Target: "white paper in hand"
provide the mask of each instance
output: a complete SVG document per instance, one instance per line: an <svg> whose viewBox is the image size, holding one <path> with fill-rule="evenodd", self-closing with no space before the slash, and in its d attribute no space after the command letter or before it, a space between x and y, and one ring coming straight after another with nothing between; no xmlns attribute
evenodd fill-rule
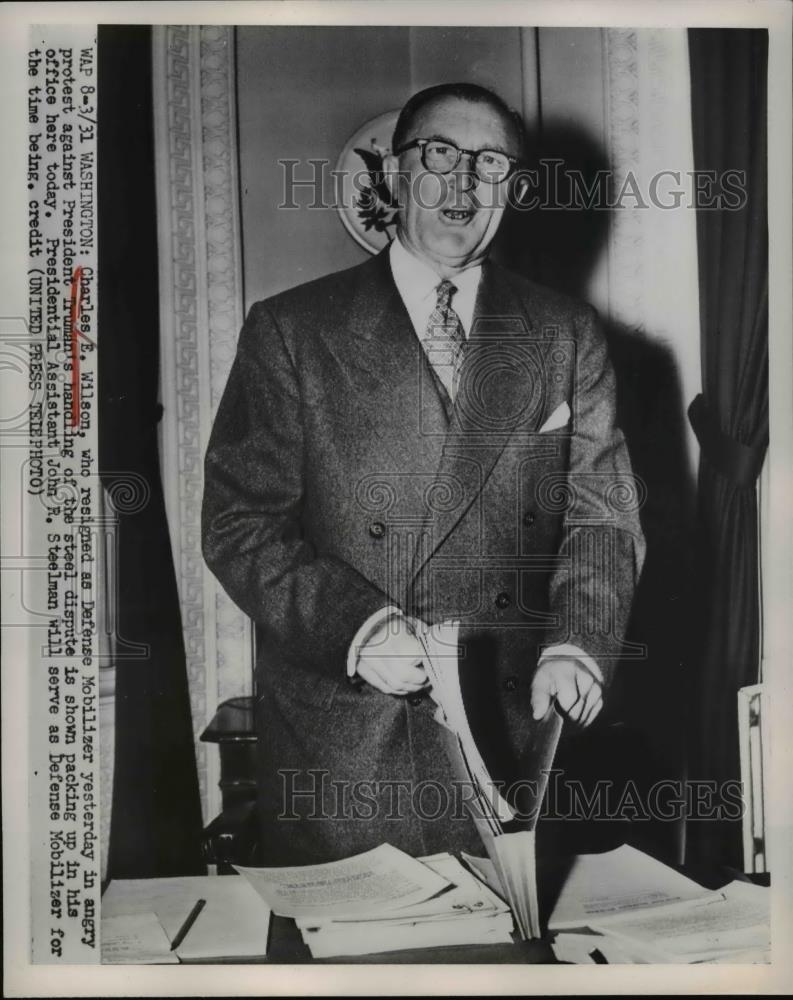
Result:
<svg viewBox="0 0 793 1000"><path fill-rule="evenodd" d="M458 656L459 620L451 620L429 626L415 619L412 624L416 635L425 650L425 668L431 684L430 694L438 706L441 714L435 718L458 737L468 770L479 791L487 797L500 822L508 822L514 818L514 813L495 785L477 747L469 724L460 686Z"/></svg>

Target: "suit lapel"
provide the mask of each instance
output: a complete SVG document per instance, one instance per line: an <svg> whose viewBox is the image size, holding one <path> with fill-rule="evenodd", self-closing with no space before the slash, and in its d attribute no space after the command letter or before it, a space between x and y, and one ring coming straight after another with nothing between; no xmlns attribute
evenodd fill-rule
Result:
<svg viewBox="0 0 793 1000"><path fill-rule="evenodd" d="M445 501L429 511L414 564L414 576L418 576L422 568L453 530L481 493L494 466L510 438L519 429L530 434L540 426L545 394L543 351L537 338L536 326L508 279L500 270L486 261L483 273L454 406L436 476L435 493Z"/></svg>
<svg viewBox="0 0 793 1000"><path fill-rule="evenodd" d="M384 513L395 530L389 532L389 592L402 602L409 591L412 571L426 513L427 496L439 463L450 420L435 378L392 277L386 250L360 269L358 283L351 298L344 338L333 337L332 348L351 389L358 414L377 435L379 446L374 461L364 470L357 468L352 472L362 477L356 485L360 496L384 497L389 505Z"/></svg>
<svg viewBox="0 0 793 1000"><path fill-rule="evenodd" d="M403 489L412 473L423 494L426 515L412 555L412 575L416 577L481 493L498 458L517 429L529 433L539 429L545 405L544 344L523 301L501 269L485 262L455 404L450 407L425 355L394 282L386 249L361 268L350 304L347 337L334 340L333 349L363 415L383 443L382 475L399 475Z"/></svg>
<svg viewBox="0 0 793 1000"><path fill-rule="evenodd" d="M351 301L346 337L333 343L341 368L349 382L360 411L383 443L383 471L411 472L437 468L442 438L448 422L438 390L404 304L391 277L387 248L360 269L358 283Z"/></svg>

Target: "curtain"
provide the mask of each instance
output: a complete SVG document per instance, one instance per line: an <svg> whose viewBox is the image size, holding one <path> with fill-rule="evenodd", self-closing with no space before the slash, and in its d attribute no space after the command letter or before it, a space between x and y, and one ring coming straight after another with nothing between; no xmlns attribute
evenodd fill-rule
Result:
<svg viewBox="0 0 793 1000"><path fill-rule="evenodd" d="M703 593L701 654L692 697L690 780L716 782L718 804L723 783L740 779L737 715L737 690L758 680L761 615L758 582L758 514L755 488L768 440L768 279L766 144L766 105L767 32L763 30L691 29L689 35L695 168L699 171L745 171L746 200L742 207L697 208L703 392L693 402L688 414L701 446L698 499L698 559ZM741 825L734 815L689 823L689 860L741 866Z"/></svg>
<svg viewBox="0 0 793 1000"><path fill-rule="evenodd" d="M145 27L99 27L98 100L99 325L102 344L99 354L99 453L103 483L118 515L116 582L119 615L116 625L116 745L108 869L109 878L205 873L200 851L202 826L180 616L158 464L158 293L151 90L150 28Z"/></svg>

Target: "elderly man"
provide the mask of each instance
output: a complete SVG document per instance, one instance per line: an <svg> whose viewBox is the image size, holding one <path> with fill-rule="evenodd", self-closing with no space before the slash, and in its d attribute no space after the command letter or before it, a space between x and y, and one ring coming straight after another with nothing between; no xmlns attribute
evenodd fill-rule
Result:
<svg viewBox="0 0 793 1000"><path fill-rule="evenodd" d="M416 633L416 623L460 619L460 675L475 734L485 753L511 780L531 771L538 733L553 708L581 726L596 719L619 650L643 553L626 447L615 421L614 378L592 310L497 267L486 258L515 182L523 143L520 122L495 94L475 85L437 86L413 96L399 116L384 173L399 206L397 236L388 248L362 265L297 287L251 307L205 457L204 557L227 591L257 625L256 703L263 847L267 863L304 863L343 857L387 840L417 856L439 850L477 849L477 834L456 797Z"/></svg>

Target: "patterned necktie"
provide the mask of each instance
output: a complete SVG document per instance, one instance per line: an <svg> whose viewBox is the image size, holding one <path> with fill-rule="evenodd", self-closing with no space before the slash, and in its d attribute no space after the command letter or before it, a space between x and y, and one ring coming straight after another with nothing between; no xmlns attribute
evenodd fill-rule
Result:
<svg viewBox="0 0 793 1000"><path fill-rule="evenodd" d="M429 318L426 332L422 342L427 358L447 391L451 400L455 400L466 340L464 330L460 318L451 305L451 298L458 288L450 281L444 278L436 287L437 299L435 307Z"/></svg>

